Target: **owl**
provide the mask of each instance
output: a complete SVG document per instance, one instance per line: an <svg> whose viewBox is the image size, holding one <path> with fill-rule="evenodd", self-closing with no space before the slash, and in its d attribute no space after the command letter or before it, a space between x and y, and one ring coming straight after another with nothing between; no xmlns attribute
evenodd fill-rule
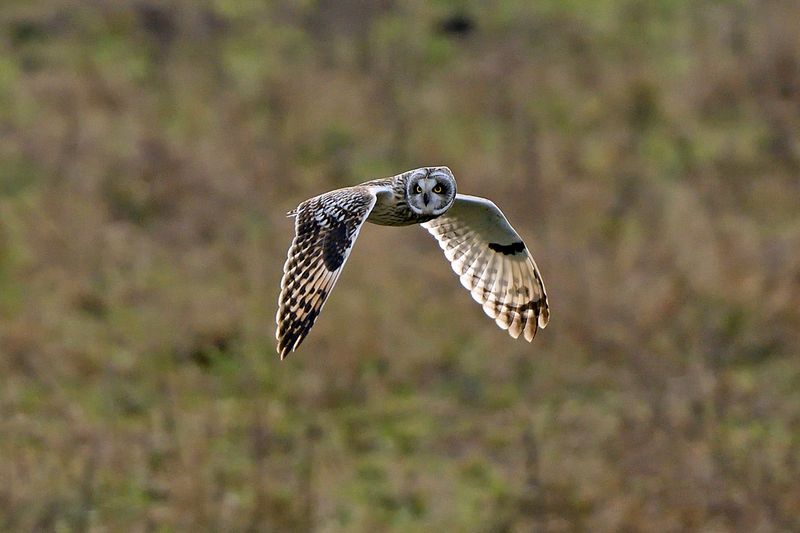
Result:
<svg viewBox="0 0 800 533"><path fill-rule="evenodd" d="M276 319L277 350L282 359L298 348L315 322L341 272L364 222L387 226L421 225L435 237L461 283L482 306L485 313L514 338L523 335L530 343L540 328L545 328L549 320L549 307L542 277L527 247L497 206L486 198L457 194L454 176L448 167L423 167L394 176L328 192L304 201L287 215L295 218L295 236L289 249L284 267Z"/></svg>

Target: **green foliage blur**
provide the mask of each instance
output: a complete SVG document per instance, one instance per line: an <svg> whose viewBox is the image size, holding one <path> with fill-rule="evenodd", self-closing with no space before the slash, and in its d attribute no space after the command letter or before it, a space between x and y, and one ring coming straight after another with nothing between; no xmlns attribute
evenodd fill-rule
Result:
<svg viewBox="0 0 800 533"><path fill-rule="evenodd" d="M0 14L0 530L13 531L797 531L800 524L800 3L788 0L436 0L201 0L3 0ZM532 344L510 338L487 318L461 287L432 239L421 229L366 226L331 299L302 349L281 363L274 349L274 317L279 279L293 227L285 212L313 194L425 165L449 165L462 192L492 198L533 249L551 298L553 320Z"/></svg>

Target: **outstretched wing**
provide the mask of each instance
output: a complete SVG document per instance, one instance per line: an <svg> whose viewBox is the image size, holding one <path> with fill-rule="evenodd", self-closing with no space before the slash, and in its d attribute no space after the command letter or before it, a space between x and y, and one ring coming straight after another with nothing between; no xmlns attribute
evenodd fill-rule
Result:
<svg viewBox="0 0 800 533"><path fill-rule="evenodd" d="M507 330L512 337L517 338L523 332L526 340L532 341L539 327L544 328L549 320L549 309L545 288L539 271L525 244L496 205L484 198L458 194L452 207L443 215L422 225L435 237L462 284L483 307L484 312L493 319L500 328Z"/></svg>
<svg viewBox="0 0 800 533"><path fill-rule="evenodd" d="M297 348L309 332L339 276L361 228L375 204L379 190L369 187L352 187L329 192L303 202L289 214L295 216L295 236L289 249L283 275L276 318L277 326L276 337L278 341L277 349L282 359Z"/></svg>

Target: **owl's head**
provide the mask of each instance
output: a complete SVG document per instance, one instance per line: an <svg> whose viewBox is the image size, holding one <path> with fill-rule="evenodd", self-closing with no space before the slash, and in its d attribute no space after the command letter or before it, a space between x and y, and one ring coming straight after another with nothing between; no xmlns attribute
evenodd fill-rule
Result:
<svg viewBox="0 0 800 533"><path fill-rule="evenodd" d="M439 216L448 210L455 200L456 194L456 182L450 169L446 167L424 167L412 171L407 183L406 195L409 207L418 215L428 215Z"/></svg>

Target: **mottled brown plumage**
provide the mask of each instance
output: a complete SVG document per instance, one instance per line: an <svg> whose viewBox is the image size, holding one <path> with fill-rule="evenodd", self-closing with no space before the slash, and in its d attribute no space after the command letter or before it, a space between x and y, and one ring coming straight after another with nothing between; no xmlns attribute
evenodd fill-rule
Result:
<svg viewBox="0 0 800 533"><path fill-rule="evenodd" d="M545 328L549 319L549 308L542 278L527 248L496 205L483 198L457 194L455 180L447 167L423 167L399 175L329 192L305 201L288 214L295 217L295 236L287 255L276 317L277 325L278 352L283 358L298 347L311 329L342 270L364 221L390 226L421 224L436 238L462 283L491 318L515 339L521 334L530 342L539 328Z"/></svg>

